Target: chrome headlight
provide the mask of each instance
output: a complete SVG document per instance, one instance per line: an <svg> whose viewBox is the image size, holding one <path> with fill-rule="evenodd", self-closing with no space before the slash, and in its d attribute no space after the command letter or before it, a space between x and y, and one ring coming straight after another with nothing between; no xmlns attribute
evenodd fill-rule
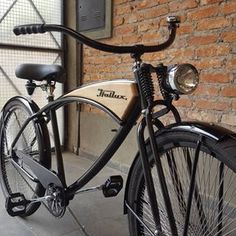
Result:
<svg viewBox="0 0 236 236"><path fill-rule="evenodd" d="M176 65L169 67L168 67L166 84L169 89L178 94L187 94L191 93L197 88L199 81L199 75L197 70L193 65L189 64L179 64L181 65Z"/></svg>

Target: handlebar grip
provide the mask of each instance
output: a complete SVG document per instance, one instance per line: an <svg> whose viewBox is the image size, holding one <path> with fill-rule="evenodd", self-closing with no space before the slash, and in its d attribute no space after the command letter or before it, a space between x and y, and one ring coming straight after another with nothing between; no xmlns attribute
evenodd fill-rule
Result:
<svg viewBox="0 0 236 236"><path fill-rule="evenodd" d="M14 27L13 31L15 35L18 35L16 36L23 34L31 34L44 33L46 32L44 28L44 24L30 24L28 25L22 25Z"/></svg>

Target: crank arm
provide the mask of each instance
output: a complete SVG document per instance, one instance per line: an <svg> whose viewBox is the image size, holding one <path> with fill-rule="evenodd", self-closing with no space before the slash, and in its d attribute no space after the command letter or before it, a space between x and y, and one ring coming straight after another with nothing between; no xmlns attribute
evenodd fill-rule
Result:
<svg viewBox="0 0 236 236"><path fill-rule="evenodd" d="M28 200L30 205L31 204L32 204L40 202L44 202L48 200L53 199L53 197L49 195L46 196L37 198Z"/></svg>
<svg viewBox="0 0 236 236"><path fill-rule="evenodd" d="M123 186L123 179L121 176L117 175L115 176L111 176L106 180L104 184L98 186L85 189L78 190L74 195L80 194L83 193L99 191L101 191L102 189L104 197L115 197L119 193Z"/></svg>
<svg viewBox="0 0 236 236"><path fill-rule="evenodd" d="M28 204L29 206L36 203L43 203L46 208L47 208L47 202L46 201L51 199L54 197L50 196L43 196L45 197L41 197L33 199L28 200Z"/></svg>
<svg viewBox="0 0 236 236"><path fill-rule="evenodd" d="M75 195L78 195L79 194L91 192L100 191L102 190L104 185L100 185L100 186L93 187L79 190L76 192L75 191Z"/></svg>

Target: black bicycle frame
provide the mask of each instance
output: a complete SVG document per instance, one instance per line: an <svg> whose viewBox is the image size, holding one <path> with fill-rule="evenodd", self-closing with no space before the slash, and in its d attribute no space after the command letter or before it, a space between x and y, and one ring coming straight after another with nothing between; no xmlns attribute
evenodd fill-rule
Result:
<svg viewBox="0 0 236 236"><path fill-rule="evenodd" d="M160 122L158 118L171 110L177 122L180 120L179 114L173 105L158 101L153 102L153 106L161 104L168 107L154 114L152 112L152 108L148 107L143 107L146 103L140 94L140 98L137 101L129 117L125 121L121 121L111 110L98 103L88 99L76 97L61 97L55 100L50 98L48 104L26 120L12 144L12 148L13 148L21 134L30 121L40 122L41 116L46 116L51 121L55 147L58 176L65 189L66 197L68 201L74 198L75 193L87 184L91 179L97 175L113 156L125 139L136 122L139 116L143 113L144 117L138 126L138 142L142 160L144 174L150 200L151 207L155 224L156 224L156 229L161 232L161 225L157 202L155 194L154 185L148 160L145 148L144 134L144 130L147 126L149 133L152 150L159 175L159 177L164 198L166 200L165 204L173 235L177 235L177 231L174 216L171 207L170 200L160 159L158 155L158 151L155 140L154 131L155 122L153 122L153 119ZM55 111L61 107L72 102L88 103L104 111L117 122L120 126L116 134L103 152L89 169L77 180L69 186L66 186L66 182L60 143L57 121ZM137 74L135 72L135 78L138 84L139 79Z"/></svg>
<svg viewBox="0 0 236 236"><path fill-rule="evenodd" d="M136 72L140 69L141 61L140 57L145 53L157 52L165 49L173 43L176 35L176 30L180 22L177 17L168 17L167 22L169 31L169 37L165 42L158 45L144 46L146 45L124 46L117 46L104 44L90 39L71 29L58 25L49 25L45 24L41 25L28 25L18 26L14 28L15 35L37 33L44 33L48 31L57 31L65 33L72 36L79 42L96 49L113 53L125 54L129 53L134 58L136 63L134 69L134 73L139 92L139 99L135 105L133 110L128 118L124 122L120 121L118 117L106 108L95 102L93 105L98 106L108 112L111 116L117 120L120 125L120 127L117 133L105 150L89 170L80 178L66 189L66 195L69 199L73 198L75 192L81 188L93 178L106 164L120 146L136 122L139 116L143 113L145 120L145 124L143 121L143 129L139 129L139 141L144 140L143 131L146 126L148 130L153 154L156 166L158 171L168 216L170 220L170 225L173 235L177 235L174 217L171 207L168 206L170 202L164 175L158 152L158 148L155 141L154 126L160 125L162 122L157 122L153 123L153 116L152 111L153 105L148 102L145 97L140 78L141 76ZM56 155L58 167L58 176L62 179L62 183L65 185L65 181L63 164L61 152L59 145L59 141L58 130L55 113L55 109L61 105L59 104L64 102L64 98L63 98L56 101L38 112L42 115L44 111L49 112L53 123L53 130L57 155ZM151 200L152 211L157 230L161 231L160 226L160 220L158 214L157 215L158 209L157 202L152 192L154 188L153 181L148 181L148 179L152 178L150 174L150 168L148 163L144 164L148 160L144 150L143 154L141 146L139 143L144 171L144 173L149 191L149 196ZM146 77L146 81L150 80ZM18 136L19 139L20 134Z"/></svg>
<svg viewBox="0 0 236 236"><path fill-rule="evenodd" d="M51 101L44 107L30 117L26 120L17 134L13 142L11 148L13 149L19 138L27 126L31 121L38 122L45 116L51 121L52 125L52 129L55 147L56 153L56 159L57 165L58 175L63 185L67 189L66 193L69 199L72 198L76 191L80 189L86 184L103 168L112 157L129 133L132 128L135 124L141 112L140 104L139 99L136 103L129 118L123 123L112 111L98 103L92 101L84 98L75 97L65 98L61 97L56 100ZM55 115L55 111L61 107L73 102L77 102L90 104L104 111L118 123L120 127L116 134L107 147L91 168L87 172L71 185L67 187L66 185L65 176L62 158L61 152L61 148L56 116Z"/></svg>

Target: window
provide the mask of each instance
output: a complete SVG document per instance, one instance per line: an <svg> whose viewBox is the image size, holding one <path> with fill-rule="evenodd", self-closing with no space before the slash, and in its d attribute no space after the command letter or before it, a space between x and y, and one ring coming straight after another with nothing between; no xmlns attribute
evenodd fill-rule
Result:
<svg viewBox="0 0 236 236"><path fill-rule="evenodd" d="M50 33L33 35L15 36L12 30L14 26L23 24L38 23L45 23L62 24L62 14L63 0L1 0L0 3L0 95L0 110L9 97L17 95L27 95L25 87L26 80L17 79L15 76L15 69L18 64L25 63L54 64L62 64L62 57L63 53L62 48L62 38L60 33ZM45 94L41 89L37 88L33 96L34 99L41 108L46 103ZM55 92L56 97L62 94L62 85L57 84L56 93ZM58 111L61 113L58 117L60 117L59 122L60 129L62 130L63 119L62 118L62 111Z"/></svg>

